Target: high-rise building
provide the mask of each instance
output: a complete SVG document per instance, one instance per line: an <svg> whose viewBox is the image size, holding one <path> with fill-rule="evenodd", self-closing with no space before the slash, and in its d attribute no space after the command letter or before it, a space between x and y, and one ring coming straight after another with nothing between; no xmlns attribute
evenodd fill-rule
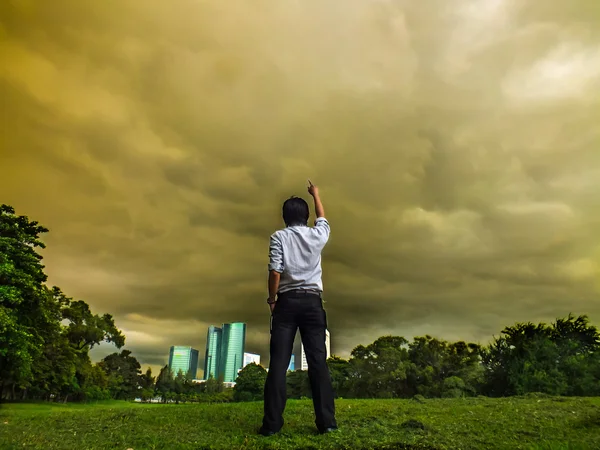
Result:
<svg viewBox="0 0 600 450"><path fill-rule="evenodd" d="M260 365L260 355L258 354L248 353L244 353L243 356L243 364L242 368L252 363L259 365Z"/></svg>
<svg viewBox="0 0 600 450"><path fill-rule="evenodd" d="M292 353L289 365L287 370L290 371L295 371L295 355L293 354Z"/></svg>
<svg viewBox="0 0 600 450"><path fill-rule="evenodd" d="M304 348L298 333L295 343L294 348L294 355L297 360L299 364L294 368L301 370L308 370L308 365ZM326 348L327 360L331 355L330 341L331 342L330 334L329 330L326 330L326 335L325 344Z"/></svg>
<svg viewBox="0 0 600 450"><path fill-rule="evenodd" d="M238 371L242 368L245 345L246 327L246 323L235 323L223 324L222 330L221 347L218 375L223 378L223 382L234 382L237 377Z"/></svg>
<svg viewBox="0 0 600 450"><path fill-rule="evenodd" d="M222 329L211 325L208 329L205 358L204 373L204 379L207 380L211 376L216 379L220 375L218 374L220 359L221 349Z"/></svg>
<svg viewBox="0 0 600 450"><path fill-rule="evenodd" d="M188 346L173 346L170 348L169 359L169 367L174 376L177 376L180 370L188 377L191 379L195 379L197 374L199 351Z"/></svg>

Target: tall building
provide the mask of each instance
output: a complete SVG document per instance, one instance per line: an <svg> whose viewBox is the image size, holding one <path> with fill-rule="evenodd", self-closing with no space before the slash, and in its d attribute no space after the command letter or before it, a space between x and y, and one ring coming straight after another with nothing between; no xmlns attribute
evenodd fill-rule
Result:
<svg viewBox="0 0 600 450"><path fill-rule="evenodd" d="M290 371L295 371L295 355L292 353L290 360L290 362L287 370Z"/></svg>
<svg viewBox="0 0 600 450"><path fill-rule="evenodd" d="M258 354L248 353L244 353L243 356L243 364L242 368L252 363L259 365L260 365L260 355Z"/></svg>
<svg viewBox="0 0 600 450"><path fill-rule="evenodd" d="M169 359L169 367L174 376L177 376L180 370L188 377L195 380L197 374L199 351L188 346L173 346L170 348Z"/></svg>
<svg viewBox="0 0 600 450"><path fill-rule="evenodd" d="M301 370L308 370L308 365L304 348L299 333L296 337L294 348L294 353L295 359L298 363L295 368ZM330 334L329 330L326 330L326 337L325 341L327 358L330 358L331 354L331 341Z"/></svg>
<svg viewBox="0 0 600 450"><path fill-rule="evenodd" d="M211 325L208 329L205 358L204 373L204 379L207 380L211 376L216 379L219 375L218 371L219 367L221 349L222 329Z"/></svg>
<svg viewBox="0 0 600 450"><path fill-rule="evenodd" d="M220 358L218 374L223 377L223 382L234 382L237 377L238 371L242 368L245 345L246 323L235 323L223 324L222 333Z"/></svg>

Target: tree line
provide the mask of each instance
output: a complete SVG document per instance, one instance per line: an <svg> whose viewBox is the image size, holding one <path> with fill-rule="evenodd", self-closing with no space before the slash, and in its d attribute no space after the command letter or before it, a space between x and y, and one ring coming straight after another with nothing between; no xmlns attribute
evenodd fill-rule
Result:
<svg viewBox="0 0 600 450"><path fill-rule="evenodd" d="M327 360L337 398L415 398L487 396L496 397L539 393L557 396L600 396L600 335L596 327L590 324L587 316L568 316L549 324L520 323L507 327L487 347L472 343L443 341L430 336L416 337L411 341L399 336L383 336L366 346L358 345L347 360L334 356ZM235 400L260 400L267 371L258 365L248 365L240 372L235 389ZM287 374L287 390L289 398L311 398L310 385L307 372L298 370Z"/></svg>
<svg viewBox="0 0 600 450"><path fill-rule="evenodd" d="M221 381L212 379L200 384L194 383L183 373L173 374L166 365L155 378L150 369L142 373L140 364L129 350L124 349L125 338L110 314L95 315L86 302L68 297L57 287L48 287L39 249L45 248L39 236L49 230L25 216L18 216L12 207L0 204L0 399L21 400L83 401L109 399L129 400L139 398L146 401L157 397L166 402L205 402L249 401L262 399L266 369L253 363L241 370L234 389L225 389ZM600 334L585 315L577 316L570 315L551 324L518 323L505 329L485 347L474 343L444 341L430 336L415 337L410 341L400 336L383 336L367 346L358 345L347 360L333 356L328 362L337 398L386 398L488 396L522 395L531 392L570 396L600 396ZM309 398L311 394L307 371L294 371L287 376L289 398ZM88 352L102 342L112 343L119 350L93 365Z"/></svg>

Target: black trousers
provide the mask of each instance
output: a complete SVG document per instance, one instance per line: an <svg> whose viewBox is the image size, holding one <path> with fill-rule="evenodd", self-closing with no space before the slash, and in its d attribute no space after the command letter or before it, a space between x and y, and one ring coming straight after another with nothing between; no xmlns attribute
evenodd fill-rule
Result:
<svg viewBox="0 0 600 450"><path fill-rule="evenodd" d="M271 318L270 363L264 393L264 408L263 429L278 432L284 424L283 415L286 403L286 376L293 348L294 339L299 327L306 355L317 428L321 431L326 428L337 426L335 419L334 395L330 375L326 361L325 331L328 325L320 294L291 292L279 295Z"/></svg>

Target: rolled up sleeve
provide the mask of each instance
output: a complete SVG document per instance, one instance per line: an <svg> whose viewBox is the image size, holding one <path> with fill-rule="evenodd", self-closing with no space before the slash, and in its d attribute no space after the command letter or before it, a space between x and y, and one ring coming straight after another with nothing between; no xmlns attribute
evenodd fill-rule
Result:
<svg viewBox="0 0 600 450"><path fill-rule="evenodd" d="M312 228L313 232L319 236L320 240L324 243L328 241L330 233L330 226L328 221L324 217L320 217L315 220L314 228Z"/></svg>
<svg viewBox="0 0 600 450"><path fill-rule="evenodd" d="M270 237L269 258L269 264L268 266L270 272L272 270L282 274L284 270L283 257L283 247L280 239L275 233Z"/></svg>

